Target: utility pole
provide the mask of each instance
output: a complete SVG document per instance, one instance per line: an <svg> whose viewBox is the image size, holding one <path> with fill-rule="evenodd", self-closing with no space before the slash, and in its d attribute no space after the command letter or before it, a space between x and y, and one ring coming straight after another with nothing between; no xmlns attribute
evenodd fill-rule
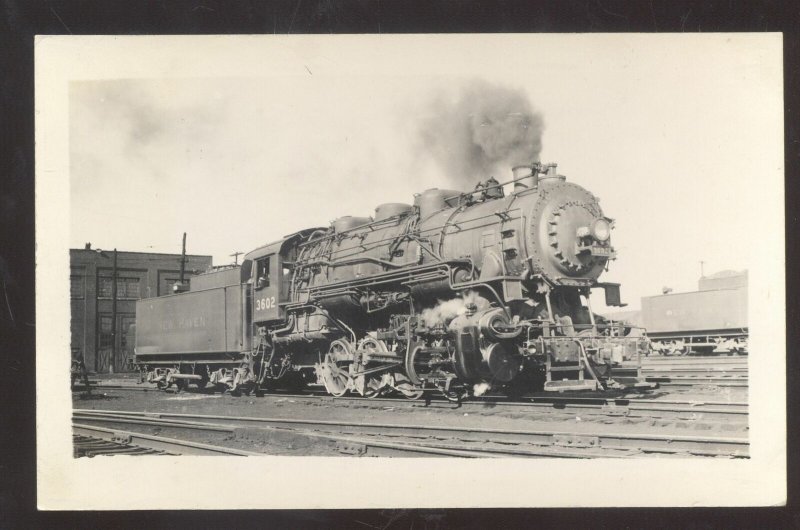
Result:
<svg viewBox="0 0 800 530"><path fill-rule="evenodd" d="M238 265L238 256L242 254L243 254L243 252L237 251L230 255L230 256L235 258L235 262L234 265Z"/></svg>
<svg viewBox="0 0 800 530"><path fill-rule="evenodd" d="M186 256L186 232L183 233L182 248L181 262L180 273L180 284L183 285L184 283L185 268Z"/></svg>
<svg viewBox="0 0 800 530"><path fill-rule="evenodd" d="M704 276L704 263L706 262L701 260L700 262L701 268L701 278L705 277Z"/></svg>
<svg viewBox="0 0 800 530"><path fill-rule="evenodd" d="M112 351L111 360L109 365L111 373L116 359L117 315L117 249L115 248L113 252L112 281L112 330L111 334L112 342Z"/></svg>

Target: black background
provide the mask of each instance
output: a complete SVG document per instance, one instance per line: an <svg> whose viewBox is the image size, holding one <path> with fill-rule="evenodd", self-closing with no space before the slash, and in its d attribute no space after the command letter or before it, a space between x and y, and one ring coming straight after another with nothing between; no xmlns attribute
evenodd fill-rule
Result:
<svg viewBox="0 0 800 530"><path fill-rule="evenodd" d="M800 527L797 509L796 406L800 376L796 356L798 339L797 276L796 270L798 217L798 97L800 1L527 1L439 1L419 2L305 0L268 2L260 1L170 0L148 1L89 0L57 1L0 0L0 273L9 302L0 297L0 389L3 414L0 426L0 528L85 527L173 528L179 526L198 528L469 528L538 527L659 528ZM46 333L48 322L35 322L34 209L34 107L33 40L35 34L136 34L315 33L676 32L726 32L731 31L784 31L785 154L786 158L787 358L789 506L776 508L619 510L613 509L503 510L244 511L36 513L35 424L35 324ZM236 488L235 480L213 472L201 480L218 480L221 489ZM364 476L364 488L384 488L389 501L395 484L377 484ZM498 476L487 478L486 488L513 487ZM586 475L585 479L604 489L603 477ZM740 212L758 223L758 204L750 212ZM648 488L646 482L626 485L630 488ZM186 477L187 489L200 477ZM458 483L447 494L458 494ZM545 483L558 477L541 476ZM424 480L425 469L416 470Z"/></svg>

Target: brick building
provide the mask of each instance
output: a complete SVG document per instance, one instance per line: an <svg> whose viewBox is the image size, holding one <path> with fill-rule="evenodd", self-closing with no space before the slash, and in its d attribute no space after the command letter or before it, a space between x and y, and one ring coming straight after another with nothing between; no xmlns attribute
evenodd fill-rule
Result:
<svg viewBox="0 0 800 530"><path fill-rule="evenodd" d="M92 249L88 243L84 249L70 249L71 346L73 358L83 357L87 370L94 372L117 372L128 370L128 359L132 359L134 343L129 333L131 324L135 324L135 304L138 299L164 295L172 292L173 286L180 281L181 254L148 253L116 251L116 309L113 301L114 250ZM212 265L212 256L187 255L185 265L185 282L190 282L192 275L207 271ZM116 334L113 324L116 311Z"/></svg>

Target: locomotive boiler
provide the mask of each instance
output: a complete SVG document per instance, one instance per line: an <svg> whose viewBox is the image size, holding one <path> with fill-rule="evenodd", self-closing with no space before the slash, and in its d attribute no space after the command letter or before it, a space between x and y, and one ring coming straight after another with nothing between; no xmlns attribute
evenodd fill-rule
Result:
<svg viewBox="0 0 800 530"><path fill-rule="evenodd" d="M597 281L615 255L610 239L613 220L605 216L595 195L558 174L556 164L536 164L514 167L508 195L495 179L480 184L473 193L433 188L415 196L413 204L391 203L377 206L374 217L340 217L329 226L305 229L248 253L240 267L195 278L189 292L139 301L137 308L136 361L148 379L162 385L211 382L234 391L261 392L277 387L319 384L336 397L351 391L368 397L394 391L413 399L431 391L456 400L494 390L532 391L597 390L627 387L649 387L640 373L639 356L647 349L647 338L636 329L608 323L591 311L591 290L604 289L607 305L621 305L618 284Z"/></svg>

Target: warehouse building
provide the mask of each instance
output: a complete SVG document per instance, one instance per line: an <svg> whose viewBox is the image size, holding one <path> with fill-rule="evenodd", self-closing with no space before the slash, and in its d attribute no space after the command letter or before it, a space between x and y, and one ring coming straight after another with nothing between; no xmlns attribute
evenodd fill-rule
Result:
<svg viewBox="0 0 800 530"><path fill-rule="evenodd" d="M138 299L159 296L172 293L175 285L180 283L182 258L180 254L149 253L94 249L87 243L84 249L70 249L71 346L73 359L83 358L87 371L101 373L129 371L134 347L131 325L135 323L135 304ZM184 284L190 284L192 275L204 272L212 267L212 257L204 255L186 255L183 262L184 274Z"/></svg>

